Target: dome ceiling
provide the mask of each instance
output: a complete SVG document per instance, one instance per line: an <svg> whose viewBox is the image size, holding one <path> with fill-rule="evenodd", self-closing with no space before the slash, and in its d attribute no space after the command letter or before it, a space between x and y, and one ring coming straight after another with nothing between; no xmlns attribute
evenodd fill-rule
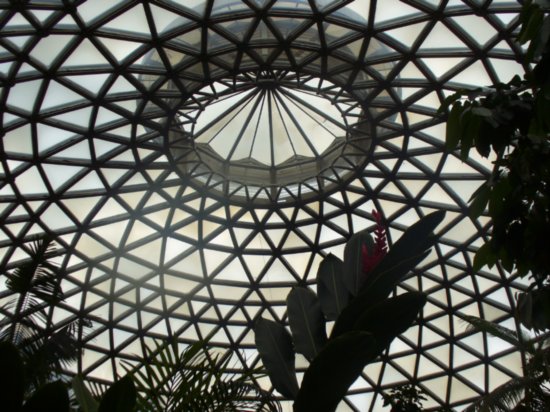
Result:
<svg viewBox="0 0 550 412"><path fill-rule="evenodd" d="M65 307L49 314L58 325L89 316L95 326L80 337L86 352L73 369L100 383L122 373L120 359L135 359L155 337L177 336L182 343L208 338L213 346L228 355L237 369L260 365L251 328L259 316L286 321L285 298L293 285L315 286L316 267L328 252L341 257L346 239L357 230L374 227L373 208L382 212L392 244L408 226L435 209L447 210L439 244L397 291L422 290L430 296L419 323L400 336L382 358L366 368L340 410L380 410L381 391L408 380L418 384L428 395L427 407L464 405L480 394L501 384L520 369L521 359L506 344L466 330L455 313L479 316L514 327L511 311L514 291L521 285L497 268L472 275L472 256L486 237L487 219L470 220L466 202L487 175L491 164L474 155L465 163L444 148L445 123L436 111L445 97L458 88L490 85L524 71L516 61L520 50L511 42L519 7L515 2L470 0L456 1L320 1L217 0L69 1L42 0L0 5L0 99L3 135L0 146L0 262L8 269L24 258L33 234L52 233L60 248L58 263L69 272L63 283ZM4 284L0 282L0 299L6 296Z"/></svg>

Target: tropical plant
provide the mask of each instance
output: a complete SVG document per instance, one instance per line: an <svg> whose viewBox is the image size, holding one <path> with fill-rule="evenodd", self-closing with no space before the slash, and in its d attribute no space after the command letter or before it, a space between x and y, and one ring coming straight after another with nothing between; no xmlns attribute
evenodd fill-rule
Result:
<svg viewBox="0 0 550 412"><path fill-rule="evenodd" d="M529 412L541 412L548 411L550 406L550 334L548 333L533 337L521 331L516 332L495 323L476 317L461 315L459 316L469 323L470 328L499 338L507 342L519 351L528 356L522 375L511 379L476 401L467 408L464 412L518 412L522 411Z"/></svg>
<svg viewBox="0 0 550 412"><path fill-rule="evenodd" d="M0 341L10 342L18 349L25 371L24 375L26 380L25 393L29 393L62 374L63 369L81 354L75 336L79 324L75 321L60 327L53 325L49 320L48 312L65 299L60 285L65 273L50 261L57 254L51 238L44 236L35 240L31 245L28 252L30 257L10 272L5 273L7 289L14 295L2 308L3 313L12 311L13 315L5 317L0 324ZM83 319L84 326L90 326L89 321Z"/></svg>
<svg viewBox="0 0 550 412"><path fill-rule="evenodd" d="M175 340L170 340L166 343L156 343L154 348L146 348L145 357L135 368L129 362L123 365L134 380L138 394L137 402L138 410L159 412L164 411L206 412L255 411L276 412L280 410L279 404L255 383L253 377L258 371L237 374L230 371L229 358L225 359L211 352L204 341L199 341L190 345L182 351Z"/></svg>
<svg viewBox="0 0 550 412"><path fill-rule="evenodd" d="M350 238L345 247L343 261L331 254L325 257L319 267L317 275L317 295L307 287L295 287L287 296L287 312L291 333L281 324L271 320L260 318L255 325L255 340L260 356L275 389L285 397L294 401L294 411L333 411L367 364L375 360L390 344L395 337L409 328L426 302L426 295L418 292L410 292L388 298L400 280L425 258L436 241L433 231L444 217L444 212L435 212L426 216L405 231L401 238L387 251L385 233L379 213L373 212L377 225L375 242L367 230L356 233ZM310 362L299 387L295 369L295 351L305 356ZM326 321L335 321L329 337L326 332Z"/></svg>
<svg viewBox="0 0 550 412"><path fill-rule="evenodd" d="M408 384L390 389L388 394L383 394L384 402L384 406L391 405L391 412L422 412L422 401L427 400L422 391L413 385Z"/></svg>
<svg viewBox="0 0 550 412"><path fill-rule="evenodd" d="M69 398L66 385L59 380L54 382L47 383L38 387L26 396L28 390L25 375L27 372L18 349L11 342L3 341L0 345L0 398L2 401L2 410L12 412L69 412Z"/></svg>
<svg viewBox="0 0 550 412"><path fill-rule="evenodd" d="M72 389L81 412L133 412L136 408L137 392L132 377L127 375L116 381L101 395L93 396L84 383L82 376L76 375L72 382Z"/></svg>
<svg viewBox="0 0 550 412"><path fill-rule="evenodd" d="M452 106L448 114L446 144L449 150L460 149L460 157L465 160L474 146L480 156L489 157L492 153L495 158L493 170L488 179L474 194L471 199L470 213L473 219L479 217L486 208L492 222L492 232L488 242L478 249L474 261L474 270L480 270L485 264L491 267L498 261L506 271L516 270L522 277L530 274L533 278L532 288L519 296L518 306L520 313L519 319L524 326L537 330L550 328L550 307L548 303L548 292L536 293L537 290L548 290L550 279L550 257L544 245L550 232L550 115L550 0L529 1L524 1L520 18L521 28L517 39L520 44L529 44L523 63L526 68L534 66L522 79L518 75L506 84L500 83L488 88L461 89L447 98L440 109L442 113ZM532 320L531 315L538 317Z"/></svg>

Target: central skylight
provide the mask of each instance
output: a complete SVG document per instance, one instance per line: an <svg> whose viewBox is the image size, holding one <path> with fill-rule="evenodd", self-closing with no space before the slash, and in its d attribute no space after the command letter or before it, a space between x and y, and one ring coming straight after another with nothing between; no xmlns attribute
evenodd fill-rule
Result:
<svg viewBox="0 0 550 412"><path fill-rule="evenodd" d="M238 193L233 193L234 188L242 187L246 193L261 193L253 198L256 203L288 202L293 194L305 200L312 191L321 193L334 186L333 181L340 175L340 179L349 178L366 160L372 141L370 128L362 107L351 95L328 81L311 76L300 76L285 71L245 73L232 79L221 79L196 92L178 111L177 126L171 125L168 141L171 157L182 177L205 182L204 173L208 173L209 186L234 200L248 200ZM213 185L212 178L220 183Z"/></svg>
<svg viewBox="0 0 550 412"><path fill-rule="evenodd" d="M295 82L285 85L273 73L256 78L254 86L243 92L224 93L222 84L214 86L220 97L205 107L191 133L196 144L209 146L216 154L230 162L245 160L255 161L269 167L276 167L293 158L312 158L319 159L324 152L338 140L344 139L347 133L342 114L333 103L312 91L298 89Z"/></svg>

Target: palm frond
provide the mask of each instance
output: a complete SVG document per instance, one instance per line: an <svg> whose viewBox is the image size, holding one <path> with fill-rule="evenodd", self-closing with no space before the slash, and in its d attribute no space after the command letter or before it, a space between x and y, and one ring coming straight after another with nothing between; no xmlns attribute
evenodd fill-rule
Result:
<svg viewBox="0 0 550 412"><path fill-rule="evenodd" d="M48 261L55 255L55 250L52 239L47 236L37 238L31 245L29 253L30 258L21 263L18 267L11 272L6 274L7 278L6 285L10 291L22 295L31 293L37 278L40 279L39 284L40 288L44 288L45 295L48 295L48 291L57 291L55 287L49 286L53 280L58 280L61 273L56 266Z"/></svg>
<svg viewBox="0 0 550 412"><path fill-rule="evenodd" d="M77 360L80 354L80 347L74 335L76 325L70 324L54 332L50 336L45 336L40 333L28 334L24 340L20 342L19 348L25 367L30 372L26 375L33 377L28 383L31 387L37 387L49 381L52 377L62 374L64 367Z"/></svg>
<svg viewBox="0 0 550 412"><path fill-rule="evenodd" d="M137 369L128 363L122 364L127 373L133 374L137 390L140 394L138 402L140 409L155 411L181 411L190 412L251 410L266 411L279 411L277 402L272 399L268 393L257 387L247 374L235 374L229 372L229 359L211 353L204 342L200 341L190 345L180 353L178 342L170 341L162 344L156 341L153 348L146 348L146 358Z"/></svg>
<svg viewBox="0 0 550 412"><path fill-rule="evenodd" d="M518 377L512 379L501 385L486 395L482 397L465 409L464 412L508 412L512 410L515 405L521 402L524 398L526 391L535 390L540 386L541 382L540 378L526 377Z"/></svg>
<svg viewBox="0 0 550 412"><path fill-rule="evenodd" d="M515 331L489 321L476 317L461 314L457 315L469 324L468 329L486 333L499 338L509 343L520 351L532 354L534 353L536 349L531 337L527 334L521 331L519 336Z"/></svg>

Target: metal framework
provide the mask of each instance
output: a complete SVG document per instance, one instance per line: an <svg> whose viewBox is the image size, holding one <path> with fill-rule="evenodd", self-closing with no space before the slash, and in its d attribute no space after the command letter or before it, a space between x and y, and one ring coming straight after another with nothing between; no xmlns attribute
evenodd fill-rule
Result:
<svg viewBox="0 0 550 412"><path fill-rule="evenodd" d="M474 155L465 163L444 148L444 118L436 114L442 100L457 88L487 86L523 72L513 38L519 6L516 2L475 0L276 0L116 0L35 0L0 2L0 112L2 116L0 148L0 267L5 271L25 258L33 234L52 233L60 247L58 262L69 273L62 285L67 297L63 308L49 313L51 322L61 325L86 316L95 324L89 333L80 332L84 355L71 372L81 372L92 382L106 382L122 372L120 359L135 360L153 338L176 336L184 344L204 337L233 360L236 370L259 366L251 327L259 316L286 321L285 298L293 285L315 286L316 267L328 252L341 256L345 242L356 231L374 226L371 209L382 211L391 243L412 223L436 208L447 210L436 249L397 290L422 290L430 296L419 323L400 336L378 361L367 367L341 406L341 410L382 411L381 391L405 382L415 383L428 394L427 408L450 406L459 409L520 371L522 358L505 343L466 330L456 313L480 316L513 327L513 292L523 285L499 268L472 273L472 257L487 235L487 217L472 222L467 213L467 199L486 177L491 164ZM1 281L0 303L8 296Z"/></svg>

